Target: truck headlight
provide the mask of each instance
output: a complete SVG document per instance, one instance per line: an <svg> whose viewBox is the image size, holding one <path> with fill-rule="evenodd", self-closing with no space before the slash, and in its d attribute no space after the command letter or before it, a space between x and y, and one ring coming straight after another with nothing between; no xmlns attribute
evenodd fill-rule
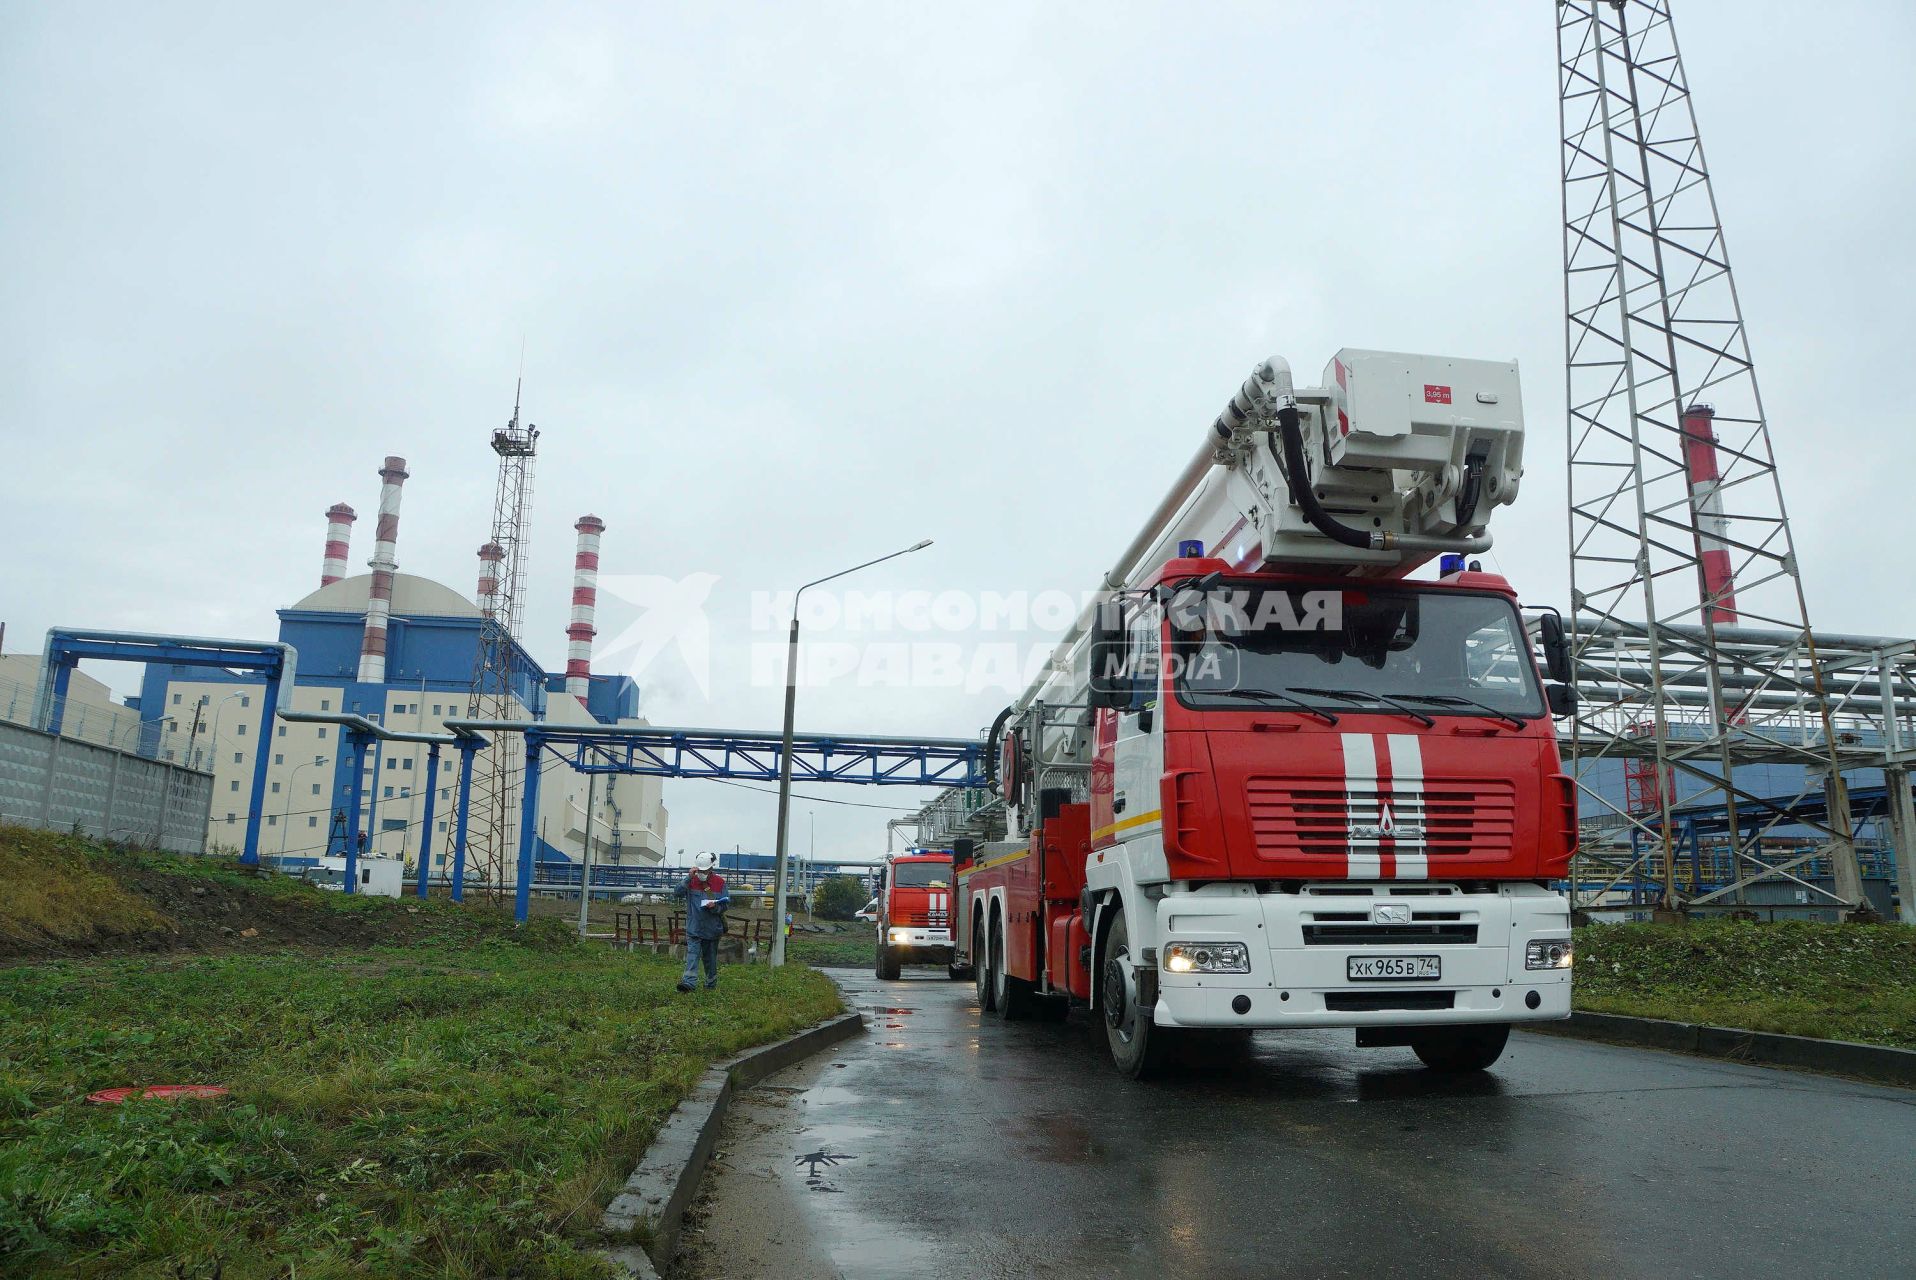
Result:
<svg viewBox="0 0 1916 1280"><path fill-rule="evenodd" d="M1244 944L1233 942L1173 942L1164 947L1164 966L1169 972L1181 974L1190 973L1221 974L1250 972L1248 949Z"/></svg>
<svg viewBox="0 0 1916 1280"><path fill-rule="evenodd" d="M889 940L894 943L904 942L908 936L908 931L903 928L891 928L889 931Z"/></svg>
<svg viewBox="0 0 1916 1280"><path fill-rule="evenodd" d="M1569 938L1529 940L1526 945L1525 970L1567 969L1573 967L1573 944Z"/></svg>

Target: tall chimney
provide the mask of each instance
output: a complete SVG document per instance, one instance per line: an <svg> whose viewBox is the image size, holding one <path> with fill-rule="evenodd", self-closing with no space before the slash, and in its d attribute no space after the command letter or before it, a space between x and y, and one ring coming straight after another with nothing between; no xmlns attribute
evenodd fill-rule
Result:
<svg viewBox="0 0 1916 1280"><path fill-rule="evenodd" d="M351 527L356 519L355 509L344 503L337 503L326 512L328 523L321 581L322 588L346 576Z"/></svg>
<svg viewBox="0 0 1916 1280"><path fill-rule="evenodd" d="M478 554L481 564L478 582L478 603L483 617L489 619L494 616L497 606L497 598L501 586L499 566L505 558L505 551L498 543L489 542L479 547Z"/></svg>
<svg viewBox="0 0 1916 1280"><path fill-rule="evenodd" d="M585 702L589 692L591 648L595 635L596 589L601 535L605 526L603 520L588 514L581 517L574 526L578 534L574 579L571 622L567 630L569 640L566 673L566 691Z"/></svg>
<svg viewBox="0 0 1916 1280"><path fill-rule="evenodd" d="M1723 514L1720 477L1713 424L1714 412L1712 406L1693 404L1680 417L1684 466L1690 489L1694 528L1702 580L1703 605L1711 624L1734 625L1739 621L1730 551L1726 542L1730 524Z"/></svg>
<svg viewBox="0 0 1916 1280"><path fill-rule="evenodd" d="M396 541L402 485L408 477L404 457L388 456L379 474L382 478L374 554L368 565L373 570L357 679L363 683L383 684L386 676L387 633L396 564Z"/></svg>

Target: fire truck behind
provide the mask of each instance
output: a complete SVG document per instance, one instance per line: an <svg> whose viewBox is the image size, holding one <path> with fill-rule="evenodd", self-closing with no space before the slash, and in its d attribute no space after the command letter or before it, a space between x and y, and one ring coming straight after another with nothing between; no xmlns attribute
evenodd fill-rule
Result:
<svg viewBox="0 0 1916 1280"><path fill-rule="evenodd" d="M943 964L952 979L966 976L968 971L956 965L951 925L952 855L946 852L920 850L888 857L879 870L875 948L875 973L880 980L898 980L903 964Z"/></svg>

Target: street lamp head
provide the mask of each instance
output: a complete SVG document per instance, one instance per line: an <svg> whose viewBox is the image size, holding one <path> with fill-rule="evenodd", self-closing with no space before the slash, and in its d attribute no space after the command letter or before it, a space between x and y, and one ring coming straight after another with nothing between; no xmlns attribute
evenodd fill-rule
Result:
<svg viewBox="0 0 1916 1280"><path fill-rule="evenodd" d="M933 540L928 538L919 542L906 550L909 552L915 552L927 548L933 544Z"/></svg>

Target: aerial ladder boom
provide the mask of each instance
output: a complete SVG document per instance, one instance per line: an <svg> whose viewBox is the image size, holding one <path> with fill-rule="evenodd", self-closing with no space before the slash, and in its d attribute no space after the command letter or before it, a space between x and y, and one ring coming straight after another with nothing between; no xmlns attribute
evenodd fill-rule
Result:
<svg viewBox="0 0 1916 1280"><path fill-rule="evenodd" d="M1345 348L1328 363L1319 387L1295 388L1288 362L1277 356L1259 364L1207 430L1203 444L1100 583L1096 598L1060 641L1044 674L1014 705L1014 715L1069 672L1099 603L1155 571L1190 542L1241 571L1317 572L1340 576L1399 579L1442 554L1474 555L1492 545L1487 527L1494 508L1514 502L1521 481L1523 429L1518 371L1515 362L1497 362Z"/></svg>

